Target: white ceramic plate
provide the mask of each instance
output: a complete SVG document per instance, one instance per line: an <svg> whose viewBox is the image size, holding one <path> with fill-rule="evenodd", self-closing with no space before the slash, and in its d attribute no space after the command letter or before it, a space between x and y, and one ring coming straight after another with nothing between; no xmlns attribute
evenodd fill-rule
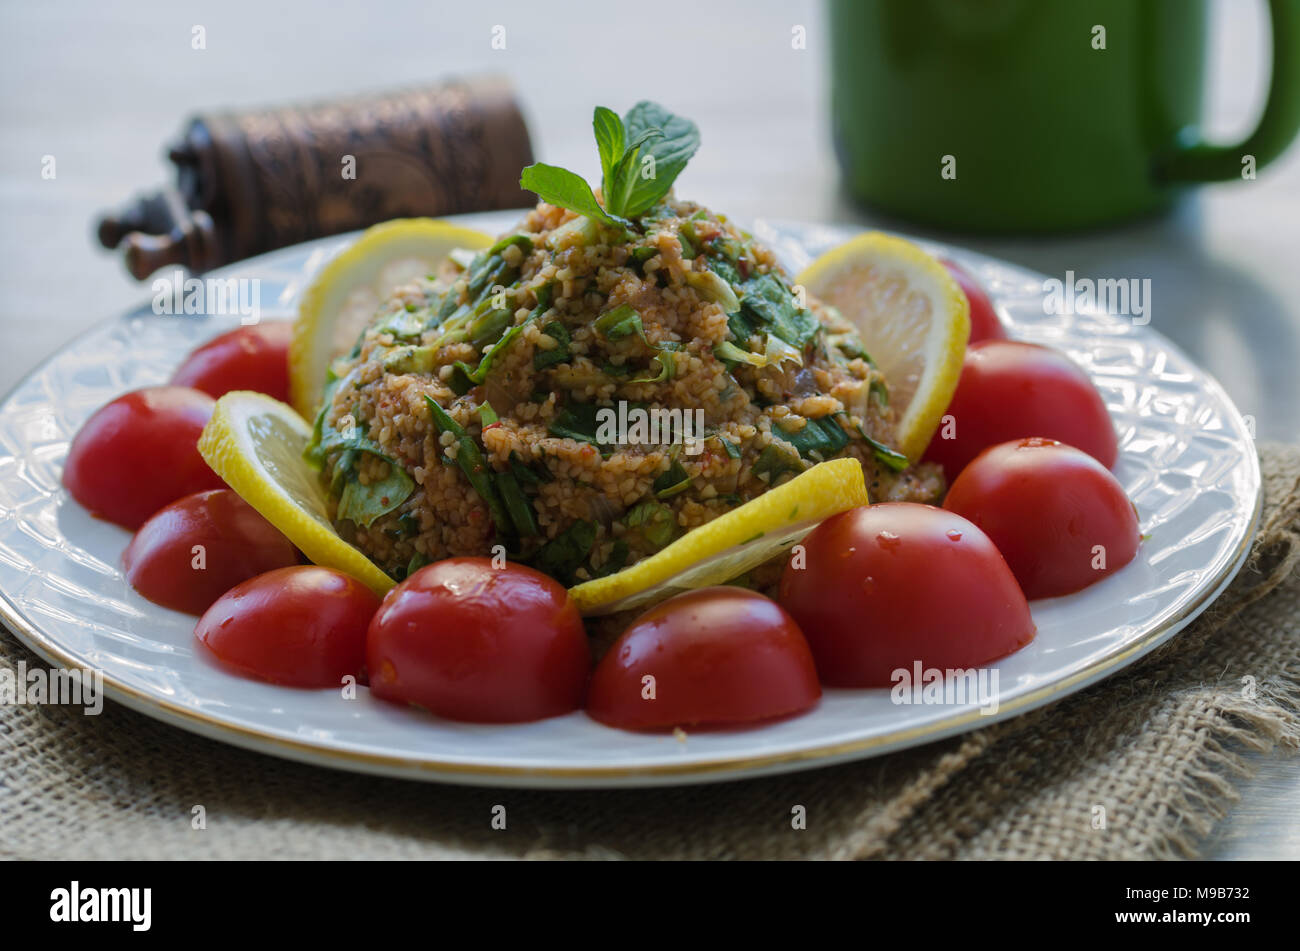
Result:
<svg viewBox="0 0 1300 951"><path fill-rule="evenodd" d="M603 727L579 714L521 726L462 725L371 700L364 689L351 701L337 692L276 688L225 673L195 654L192 643L193 618L157 607L133 592L119 567L128 532L91 518L59 486L70 437L95 409L126 390L163 382L189 349L236 324L237 318L159 318L146 306L70 344L21 382L0 409L0 613L22 640L51 663L100 669L109 698L184 729L260 751L326 766L437 781L540 787L594 787L688 783L795 770L875 755L959 733L1046 703L1114 672L1176 634L1221 591L1242 563L1258 516L1260 479L1256 454L1242 418L1217 383L1159 334L1124 319L1097 314L1045 315L1042 275L957 249L927 246L966 265L984 284L1018 337L1062 348L1089 371L1110 409L1122 443L1116 473L1137 506L1146 540L1135 563L1075 596L1034 603L1038 635L1031 645L999 663L998 713L984 716L976 706L894 705L887 690L829 690L817 710L770 726L676 738L631 734ZM289 319L308 276L354 237L343 235L242 262L210 276L261 279L262 319ZM796 272L807 260L852 235L849 229L758 222L754 229ZM465 216L462 223L493 232L507 229L517 214Z"/></svg>

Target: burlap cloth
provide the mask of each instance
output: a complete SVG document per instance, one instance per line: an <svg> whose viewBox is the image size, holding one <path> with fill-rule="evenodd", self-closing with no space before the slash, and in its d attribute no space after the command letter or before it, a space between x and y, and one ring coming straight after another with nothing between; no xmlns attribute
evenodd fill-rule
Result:
<svg viewBox="0 0 1300 951"><path fill-rule="evenodd" d="M1162 649L1102 683L1048 707L951 740L869 761L773 778L670 789L588 792L544 792L440 786L356 775L290 763L199 738L111 703L95 718L72 706L0 706L0 856L33 858L479 858L612 857L651 858L1136 858L1189 856L1235 798L1233 781L1245 772L1241 751L1300 742L1300 447L1262 447L1265 498L1262 522L1247 568L1201 618ZM6 631L0 639L0 663L39 662ZM506 830L490 826L495 805L506 806ZM792 808L806 809L806 829L792 829ZM191 827L196 804L206 811L206 829ZM1242 677L1254 678L1254 695L1243 689Z"/></svg>

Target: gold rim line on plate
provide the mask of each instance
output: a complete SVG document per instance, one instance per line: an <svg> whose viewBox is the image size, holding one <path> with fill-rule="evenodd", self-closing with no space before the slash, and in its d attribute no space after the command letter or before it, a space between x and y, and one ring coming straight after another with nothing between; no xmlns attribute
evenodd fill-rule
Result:
<svg viewBox="0 0 1300 951"><path fill-rule="evenodd" d="M1232 557L1201 593L1180 612L1123 649L1109 654L1066 678L999 704L998 713L989 716L976 709L927 725L868 738L761 756L717 759L694 763L622 767L516 767L423 759L367 753L300 742L220 720L158 698L101 672L108 697L144 714L147 709L166 711L169 723L212 738L237 736L241 747L265 753L271 745L291 759L313 765L362 765L370 771L409 778L417 773L479 778L618 779L667 776L694 776L715 773L740 773L814 759L842 758L890 744L903 744L929 737L937 739L963 731L962 726L984 719L993 724L1086 686L1090 680L1126 660L1152 649L1190 620L1219 595L1243 565L1256 532L1262 509L1262 484L1257 487L1251 520ZM22 642L48 662L92 672L96 670L50 642L15 606L6 594L0 593L0 617ZM336 760L340 763L321 763L321 759Z"/></svg>

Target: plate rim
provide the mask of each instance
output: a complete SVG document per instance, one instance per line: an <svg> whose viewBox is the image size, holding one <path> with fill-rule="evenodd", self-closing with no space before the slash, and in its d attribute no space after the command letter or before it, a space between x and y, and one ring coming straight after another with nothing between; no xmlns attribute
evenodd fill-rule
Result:
<svg viewBox="0 0 1300 951"><path fill-rule="evenodd" d="M995 723L1019 716L1081 690L1132 663L1174 637L1204 611L1223 592L1244 565L1257 532L1262 511L1263 489L1257 450L1246 455L1254 486L1253 508L1245 531L1221 569L1179 613L1169 618L1120 651L1104 655L1073 674L999 703L997 712L990 715L975 707L920 726L875 736L765 754L716 755L704 761L623 766L516 766L397 755L340 747L328 747L279 736L243 724L227 722L132 686L64 651L0 589L0 619L23 644L48 663L84 671L97 671L102 677L104 696L150 718L207 738L257 752L315 766L385 776L462 785L537 788L624 788L730 781L824 767L930 743L969 731L973 722ZM359 237L359 230L301 243L231 264L210 273L219 274L295 251ZM1165 335L1148 327L1144 331L1191 363L1206 379L1239 420L1242 413L1217 379ZM79 339L74 335L32 367L0 397L3 406ZM958 251L961 255L1006 265L1041 278L1032 269L976 251L903 234L908 240ZM124 320L140 312L140 306L123 311L115 319ZM846 230L856 227L841 223L828 226ZM772 224L794 224L783 219Z"/></svg>

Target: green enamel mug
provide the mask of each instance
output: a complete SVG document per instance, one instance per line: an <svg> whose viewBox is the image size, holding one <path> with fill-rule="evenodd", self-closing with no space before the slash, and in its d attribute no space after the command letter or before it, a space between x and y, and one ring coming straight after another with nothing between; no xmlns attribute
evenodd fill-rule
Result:
<svg viewBox="0 0 1300 951"><path fill-rule="evenodd" d="M1098 225L1164 209L1193 183L1255 178L1256 172L1283 152L1300 127L1300 0L1268 0L1273 62L1267 96L1255 129L1239 144L1210 144L1200 134L1205 81L1208 12L1205 0L830 0L832 129L849 193L877 209L934 226L983 231L1052 231Z"/></svg>

